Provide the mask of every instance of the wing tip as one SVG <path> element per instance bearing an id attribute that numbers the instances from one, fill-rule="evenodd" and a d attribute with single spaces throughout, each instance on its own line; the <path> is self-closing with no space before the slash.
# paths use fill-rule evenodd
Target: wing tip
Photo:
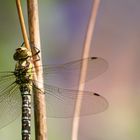
<path id="1" fill-rule="evenodd" d="M 97 93 L 93 93 L 93 95 L 97 96 L 101 96 Z"/>
<path id="2" fill-rule="evenodd" d="M 97 59 L 99 57 L 92 57 L 89 59 Z"/>

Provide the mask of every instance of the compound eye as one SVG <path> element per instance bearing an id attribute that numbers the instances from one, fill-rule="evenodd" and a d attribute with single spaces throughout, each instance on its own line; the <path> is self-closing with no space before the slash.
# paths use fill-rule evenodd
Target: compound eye
<path id="1" fill-rule="evenodd" d="M 25 60 L 33 55 L 31 53 L 27 48 L 23 47 L 18 47 L 20 48 L 17 48 L 15 53 L 13 57 L 15 58 L 13 59 L 17 61 L 20 60 Z"/>
<path id="2" fill-rule="evenodd" d="M 22 50 L 21 49 L 21 48 L 17 48 L 16 51 Z"/>

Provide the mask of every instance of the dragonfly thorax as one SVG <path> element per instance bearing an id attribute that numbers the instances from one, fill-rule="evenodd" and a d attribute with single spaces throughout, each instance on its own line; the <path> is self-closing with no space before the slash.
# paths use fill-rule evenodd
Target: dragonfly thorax
<path id="1" fill-rule="evenodd" d="M 14 74 L 16 78 L 16 81 L 15 81 L 20 87 L 21 92 L 22 90 L 23 89 L 30 90 L 31 86 L 32 86 L 33 72 L 33 65 L 31 61 L 31 55 L 29 51 L 25 48 L 23 47 L 21 47 L 17 49 L 15 55 L 14 53 L 14 58 L 17 62 L 15 68 Z"/>
<path id="2" fill-rule="evenodd" d="M 32 73 L 28 71 L 30 70 L 26 68 L 24 69 L 16 69 L 14 73 L 14 74 L 16 78 L 16 83 L 20 85 L 20 84 L 29 83 L 31 82 L 32 78 Z"/>

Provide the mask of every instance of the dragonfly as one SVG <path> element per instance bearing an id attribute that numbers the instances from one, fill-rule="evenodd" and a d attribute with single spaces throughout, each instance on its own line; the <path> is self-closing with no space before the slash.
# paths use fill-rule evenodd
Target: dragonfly
<path id="1" fill-rule="evenodd" d="M 15 120 L 16 118 L 22 114 L 22 129 L 23 137 L 26 139 L 30 133 L 31 108 L 32 106 L 31 98 L 32 94 L 32 88 L 38 88 L 35 83 L 38 82 L 33 79 L 34 70 L 34 66 L 32 63 L 32 53 L 24 46 L 20 46 L 22 47 L 17 48 L 13 56 L 14 60 L 16 61 L 15 70 L 11 71 L 0 71 L 0 112 L 1 110 L 0 119 L 0 128 L 1 128 L 7 125 L 11 122 Z M 88 57 L 90 58 L 81 59 L 62 64 L 56 65 L 47 65 L 37 66 L 43 69 L 44 87 L 44 93 L 46 97 L 47 115 L 48 117 L 59 118 L 68 118 L 73 116 L 77 95 L 79 92 L 78 90 L 61 87 L 48 83 L 53 83 L 56 79 L 60 79 L 57 81 L 63 81 L 60 83 L 66 85 L 67 82 L 69 86 L 72 82 L 72 87 L 78 83 L 78 78 L 83 61 L 88 61 L 88 66 L 86 82 L 96 77 L 105 72 L 108 67 L 108 63 L 103 58 L 99 57 Z M 103 111 L 107 109 L 108 105 L 107 101 L 104 97 L 97 93 L 90 91 L 80 91 L 84 93 L 83 98 L 81 110 L 81 116 L 90 115 L 98 113 Z"/>

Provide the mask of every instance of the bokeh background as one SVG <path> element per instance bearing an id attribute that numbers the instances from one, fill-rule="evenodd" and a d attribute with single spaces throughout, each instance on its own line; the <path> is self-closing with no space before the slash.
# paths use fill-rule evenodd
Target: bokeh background
<path id="1" fill-rule="evenodd" d="M 140 5 L 140 1 L 136 0 L 101 0 L 98 14 L 96 24 L 94 39 L 91 47 L 90 56 L 99 56 L 103 58 L 108 62 L 109 66 L 108 70 L 104 74 L 89 82 L 86 85 L 87 90 L 98 92 L 106 98 L 109 104 L 108 109 L 102 113 L 81 118 L 79 134 L 79 140 L 139 140 L 140 138 L 140 65 L 139 61 L 140 59 Z M 81 56 L 84 37 L 88 20 L 90 13 L 92 0 L 39 0 L 40 28 L 43 59 L 44 63 L 61 63 L 79 59 Z M 14 51 L 23 41 L 21 33 L 15 4 L 15 0 L 0 0 L 0 70 L 10 70 L 14 68 L 14 62 L 12 58 Z M 49 140 L 71 140 L 72 119 L 52 119 L 48 119 L 48 134 Z M 0 139 L 5 140 L 12 139 L 17 140 L 21 139 L 20 125 L 20 115 L 19 118 L 7 126 L 0 130 Z M 25 11 L 24 14 L 27 16 L 25 3 L 23 3 Z M 32 133 L 32 140 L 34 139 L 34 133 Z"/>

